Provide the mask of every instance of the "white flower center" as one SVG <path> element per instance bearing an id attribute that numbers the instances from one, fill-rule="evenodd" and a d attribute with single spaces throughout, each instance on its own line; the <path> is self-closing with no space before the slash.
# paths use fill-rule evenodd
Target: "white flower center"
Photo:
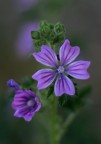
<path id="1" fill-rule="evenodd" d="M 34 106 L 35 102 L 34 100 L 30 100 L 27 102 L 27 106 L 32 107 L 30 106 Z"/>
<path id="2" fill-rule="evenodd" d="M 63 66 L 59 66 L 58 69 L 58 73 L 63 73 L 64 71 L 64 67 Z"/>

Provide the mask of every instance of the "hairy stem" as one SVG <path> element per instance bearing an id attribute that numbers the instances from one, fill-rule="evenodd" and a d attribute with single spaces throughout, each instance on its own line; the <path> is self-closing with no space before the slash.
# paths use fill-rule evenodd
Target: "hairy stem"
<path id="1" fill-rule="evenodd" d="M 50 108 L 50 115 L 51 113 L 50 118 L 50 144 L 59 144 L 59 127 L 58 122 L 57 109 L 57 100 L 55 96 L 53 96 L 51 101 Z"/>

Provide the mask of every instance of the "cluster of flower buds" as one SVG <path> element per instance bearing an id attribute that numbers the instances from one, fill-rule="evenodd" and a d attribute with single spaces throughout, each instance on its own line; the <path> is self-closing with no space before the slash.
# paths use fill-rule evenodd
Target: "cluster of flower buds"
<path id="1" fill-rule="evenodd" d="M 48 45 L 52 45 L 56 46 L 55 45 L 63 43 L 63 42 L 65 38 L 65 30 L 63 25 L 59 23 L 56 23 L 55 25 L 45 22 L 47 21 L 42 21 L 40 24 L 40 29 L 36 31 L 32 31 L 31 36 L 32 34 L 32 39 L 34 39 L 34 40 L 33 42 L 36 48 L 37 53 L 39 50 L 40 52 L 40 48 L 43 44 Z"/>

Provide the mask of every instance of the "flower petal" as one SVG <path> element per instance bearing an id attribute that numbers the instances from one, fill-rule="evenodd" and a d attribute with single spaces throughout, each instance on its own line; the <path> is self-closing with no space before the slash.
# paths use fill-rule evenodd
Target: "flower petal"
<path id="1" fill-rule="evenodd" d="M 41 108 L 41 104 L 38 98 L 36 97 L 35 96 L 35 100 L 37 104 L 37 109 L 36 107 L 35 112 L 38 112 L 40 109 Z"/>
<path id="2" fill-rule="evenodd" d="M 17 95 L 17 93 L 14 97 L 14 99 L 12 103 L 12 108 L 15 109 L 21 108 L 26 106 L 26 104 L 28 100 L 28 98 L 27 97 L 22 95 Z M 20 96 L 21 96 L 21 97 L 20 98 Z"/>
<path id="3" fill-rule="evenodd" d="M 32 118 L 35 114 L 34 110 L 33 112 L 30 112 L 28 108 L 25 109 L 20 109 L 16 110 L 16 112 L 14 114 L 15 118 L 16 117 L 22 118 L 21 117 L 25 119 L 27 121 L 31 121 Z"/>
<path id="4" fill-rule="evenodd" d="M 77 61 L 71 64 L 67 67 L 66 72 L 71 76 L 78 79 L 88 79 L 90 77 L 88 71 L 87 73 L 87 69 L 90 65 L 90 61 L 86 61 L 80 60 L 81 61 Z"/>
<path id="5" fill-rule="evenodd" d="M 54 89 L 55 93 L 56 96 L 60 96 L 65 93 L 69 95 L 74 95 L 75 94 L 75 90 L 74 86 L 72 82 L 68 77 L 64 75 L 59 75 L 61 76 L 58 76 L 57 80 L 56 80 Z"/>
<path id="6" fill-rule="evenodd" d="M 26 106 L 26 102 L 28 101 L 23 100 L 19 100 L 15 101 L 15 99 L 12 103 L 12 108 L 14 109 L 18 109 Z"/>
<path id="7" fill-rule="evenodd" d="M 53 67 L 57 67 L 57 57 L 55 53 L 50 47 L 46 45 L 42 45 L 41 50 L 41 52 L 35 53 L 33 53 L 34 58 L 39 62 L 47 66 Z"/>
<path id="8" fill-rule="evenodd" d="M 65 41 L 61 47 L 60 48 L 59 54 L 60 58 L 61 65 L 63 65 L 63 66 L 68 64 L 72 62 L 79 54 L 80 52 L 80 48 L 77 46 L 72 47 L 70 44 L 71 43 L 67 40 L 65 40 Z"/>
<path id="9" fill-rule="evenodd" d="M 24 119 L 27 121 L 31 121 L 33 117 L 35 114 L 36 113 L 28 113 L 28 114 L 24 116 Z"/>
<path id="10" fill-rule="evenodd" d="M 36 96 L 35 93 L 30 90 L 17 90 L 15 95 L 14 98 L 13 102 L 12 103 L 12 108 L 14 109 L 18 109 L 23 107 L 26 106 L 27 101 L 32 97 L 33 98 L 37 97 Z"/>
<path id="11" fill-rule="evenodd" d="M 14 112 L 14 116 L 19 117 L 24 117 L 29 111 L 28 107 L 24 107 L 24 108 L 17 109 L 15 113 Z"/>
<path id="12" fill-rule="evenodd" d="M 41 70 L 40 70 L 33 75 L 32 78 L 38 81 L 38 86 L 37 84 L 38 89 L 43 89 L 49 86 L 54 80 L 56 76 L 56 72 L 54 70 L 50 69 L 43 69 Z"/>

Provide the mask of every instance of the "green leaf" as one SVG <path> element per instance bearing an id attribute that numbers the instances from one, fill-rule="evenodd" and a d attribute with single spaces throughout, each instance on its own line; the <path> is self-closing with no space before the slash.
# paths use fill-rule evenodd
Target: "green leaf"
<path id="1" fill-rule="evenodd" d="M 66 108 L 72 111 L 76 111 L 76 110 L 80 109 L 86 105 L 87 101 L 87 95 L 91 93 L 91 86 L 87 86 L 85 87 L 80 90 L 77 89 L 77 87 L 75 88 L 76 90 L 75 96 L 70 96 L 66 94 L 62 95 L 58 100 L 59 101 L 59 105 L 64 108 Z"/>
<path id="2" fill-rule="evenodd" d="M 82 88 L 79 93 L 79 97 L 84 97 L 91 93 L 92 89 L 92 87 L 91 86 L 87 86 L 83 88 Z"/>

